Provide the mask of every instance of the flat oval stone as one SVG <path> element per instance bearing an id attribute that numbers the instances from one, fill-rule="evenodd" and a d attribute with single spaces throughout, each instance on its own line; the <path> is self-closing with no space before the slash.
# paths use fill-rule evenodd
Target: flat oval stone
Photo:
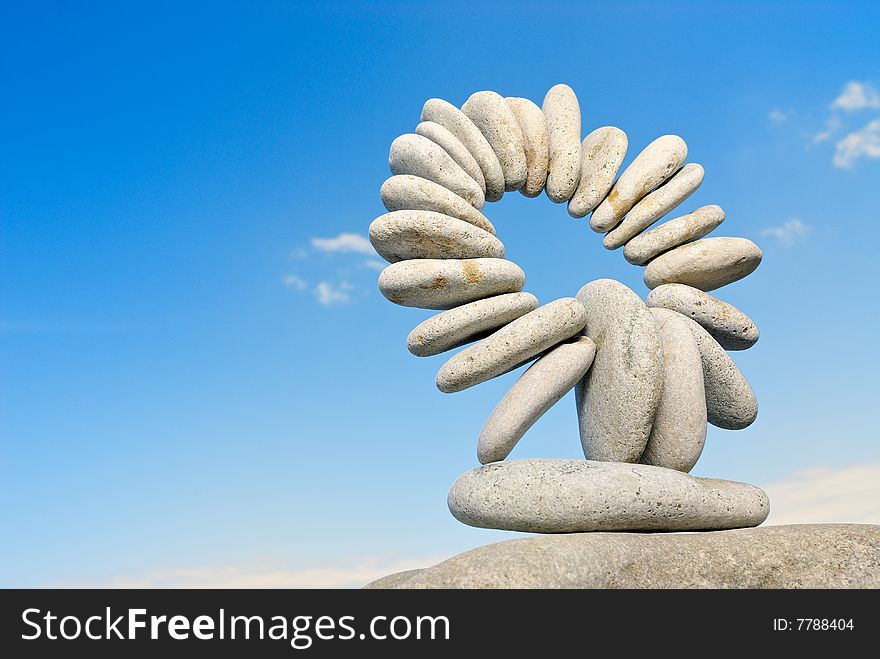
<path id="1" fill-rule="evenodd" d="M 480 187 L 485 194 L 485 180 L 481 170 L 474 157 L 458 138 L 443 126 L 435 122 L 426 121 L 420 123 L 416 126 L 415 133 L 424 136 L 442 147 L 453 159 Z"/>
<path id="2" fill-rule="evenodd" d="M 505 190 L 518 190 L 526 183 L 527 169 L 524 137 L 515 116 L 503 98 L 494 91 L 480 91 L 472 94 L 462 106 L 462 111 L 477 127 L 483 134 L 497 156 L 504 174 Z"/>
<path id="3" fill-rule="evenodd" d="M 633 160 L 614 185 L 608 195 L 593 212 L 590 221 L 591 228 L 599 233 L 612 230 L 629 210 L 644 197 L 674 174 L 681 166 L 687 157 L 687 146 L 683 139 L 675 135 L 664 135 L 653 141 Z"/>
<path id="4" fill-rule="evenodd" d="M 702 451 L 707 433 L 707 417 L 701 358 L 697 344 L 684 319 L 680 315 L 668 310 L 652 308 L 651 312 L 654 318 L 661 341 L 663 354 L 663 389 L 648 442 L 640 461 L 645 464 L 669 468 L 687 473 L 694 467 Z"/>
<path id="5" fill-rule="evenodd" d="M 485 183 L 485 199 L 491 202 L 500 200 L 504 192 L 504 175 L 500 163 L 491 146 L 476 125 L 458 108 L 445 100 L 435 98 L 429 100 L 424 104 L 421 115 L 421 121 L 431 121 L 442 125 L 460 140 L 473 156 L 479 165 L 483 174 Z"/>
<path id="6" fill-rule="evenodd" d="M 617 249 L 642 232 L 689 197 L 700 185 L 704 177 L 704 168 L 695 162 L 686 165 L 664 184 L 646 196 L 631 209 L 617 227 L 608 233 L 602 241 L 606 249 Z"/>
<path id="7" fill-rule="evenodd" d="M 635 265 L 644 265 L 660 254 L 682 244 L 702 237 L 708 234 L 720 225 L 725 217 L 723 210 L 718 205 L 707 205 L 696 210 L 691 213 L 672 220 L 631 239 L 624 247 L 624 256 L 627 261 Z"/>
<path id="8" fill-rule="evenodd" d="M 385 208 L 390 211 L 405 210 L 424 210 L 438 212 L 465 221 L 494 235 L 496 231 L 493 225 L 483 214 L 450 190 L 430 180 L 410 175 L 399 175 L 388 178 L 381 187 L 380 195 Z"/>
<path id="9" fill-rule="evenodd" d="M 591 369 L 575 388 L 581 440 L 585 456 L 591 460 L 634 463 L 639 460 L 647 443 L 662 390 L 662 350 L 653 317 L 639 296 L 618 281 L 602 278 L 585 285 L 576 295 L 587 311 L 586 335 L 593 339 L 597 346 L 597 354 Z"/>
<path id="10" fill-rule="evenodd" d="M 739 309 L 700 290 L 683 284 L 664 284 L 652 290 L 647 299 L 647 305 L 671 310 L 690 318 L 698 323 L 726 350 L 744 350 L 755 344 L 759 338 L 759 330 L 751 319 Z"/>
<path id="11" fill-rule="evenodd" d="M 650 262 L 644 271 L 643 278 L 647 287 L 652 289 L 662 284 L 673 283 L 680 283 L 689 285 L 704 291 L 710 291 L 741 279 L 753 272 L 761 262 L 763 252 L 751 241 L 745 238 L 718 237 L 702 239 L 682 245 L 657 257 Z"/>
<path id="12" fill-rule="evenodd" d="M 693 477 L 678 471 L 649 465 L 562 459 L 530 459 L 496 462 L 464 473 L 453 483 L 448 496 L 448 506 L 454 517 L 465 524 L 476 527 L 539 533 L 569 533 L 603 531 L 707 531 L 758 526 L 769 514 L 769 500 L 762 490 L 752 485 L 731 481 Z"/>
<path id="13" fill-rule="evenodd" d="M 548 196 L 554 203 L 561 203 L 569 200 L 574 194 L 579 183 L 581 166 L 580 160 L 581 124 L 581 113 L 577 97 L 571 88 L 564 84 L 557 84 L 550 89 L 545 96 L 542 107 L 548 129 L 549 161 L 549 171 L 545 188 Z"/>
<path id="14" fill-rule="evenodd" d="M 446 393 L 458 392 L 505 373 L 523 364 L 553 346 L 575 335 L 582 330 L 586 321 L 586 313 L 581 304 L 575 298 L 560 298 L 522 316 L 476 344 L 465 349 L 454 356 L 441 367 L 436 378 L 437 388 Z"/>
<path id="15" fill-rule="evenodd" d="M 702 363 L 708 422 L 720 428 L 732 430 L 739 430 L 749 426 L 756 419 L 758 411 L 758 403 L 752 389 L 736 365 L 724 349 L 697 323 L 685 317 L 688 321 L 688 326 L 695 338 L 700 352 Z"/>
<path id="16" fill-rule="evenodd" d="M 525 283 L 525 274 L 520 267 L 508 260 L 495 258 L 481 258 L 464 260 L 442 259 L 419 259 L 402 261 L 386 267 L 379 275 L 378 284 L 380 291 L 391 302 L 403 306 L 443 310 L 495 295 L 520 291 Z"/>
<path id="17" fill-rule="evenodd" d="M 549 153 L 548 136 L 547 128 L 543 113 L 539 107 L 529 99 L 516 97 L 506 97 L 505 101 L 511 109 L 524 136 L 524 140 L 527 174 L 525 185 L 519 190 L 524 196 L 532 198 L 538 196 L 544 188 L 548 172 Z"/>
<path id="18" fill-rule="evenodd" d="M 538 308 L 539 304 L 537 298 L 530 293 L 519 292 L 504 294 L 475 301 L 438 314 L 419 324 L 409 335 L 407 341 L 408 351 L 417 356 L 432 356 L 485 337 L 489 333 Z"/>
<path id="19" fill-rule="evenodd" d="M 585 137 L 581 145 L 580 179 L 577 188 L 568 205 L 568 213 L 575 218 L 582 218 L 594 210 L 607 195 L 613 185 L 615 177 L 625 157 L 628 146 L 628 139 L 624 131 L 616 127 L 606 126 L 595 130 Z"/>
<path id="20" fill-rule="evenodd" d="M 442 147 L 425 137 L 414 134 L 407 134 L 397 137 L 392 143 L 389 155 L 389 167 L 392 173 L 398 175 L 408 174 L 421 177 L 435 182 L 450 190 L 479 210 L 483 207 L 485 197 L 481 188 L 452 158 Z"/>
<path id="21" fill-rule="evenodd" d="M 477 451 L 479 461 L 483 464 L 504 460 L 520 439 L 538 419 L 564 396 L 585 374 L 592 364 L 596 351 L 595 343 L 590 338 L 581 336 L 571 342 L 562 343 L 546 353 L 533 363 L 503 397 L 486 422 L 479 437 Z"/>
<path id="22" fill-rule="evenodd" d="M 446 259 L 503 258 L 505 253 L 504 247 L 500 240 L 490 233 L 464 221 L 432 211 L 412 210 L 403 210 L 387 213 L 375 219 L 369 227 L 369 238 L 377 253 L 391 263 L 409 259 Z"/>

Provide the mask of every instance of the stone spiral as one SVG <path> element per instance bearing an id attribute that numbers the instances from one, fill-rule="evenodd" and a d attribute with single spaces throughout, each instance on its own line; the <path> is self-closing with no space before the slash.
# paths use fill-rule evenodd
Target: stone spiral
<path id="1" fill-rule="evenodd" d="M 388 211 L 370 224 L 370 241 L 390 265 L 379 275 L 379 289 L 388 300 L 400 305 L 443 310 L 414 329 L 408 338 L 409 351 L 423 357 L 466 345 L 440 368 L 436 386 L 445 393 L 460 391 L 532 362 L 491 414 L 478 439 L 477 456 L 484 466 L 461 477 L 450 494 L 450 509 L 457 518 L 471 525 L 536 531 L 730 528 L 757 525 L 766 517 L 770 502 L 752 485 L 688 477 L 704 446 L 707 422 L 726 429 L 743 429 L 757 418 L 757 403 L 751 388 L 726 351 L 749 349 L 759 338 L 758 328 L 745 313 L 708 293 L 751 274 L 761 262 L 762 251 L 747 238 L 706 237 L 726 219 L 719 205 L 703 206 L 653 227 L 694 193 L 703 181 L 703 166 L 686 162 L 689 148 L 679 135 L 662 135 L 646 146 L 618 176 L 629 146 L 625 131 L 613 126 L 597 127 L 582 139 L 582 115 L 575 91 L 565 84 L 553 85 L 541 104 L 488 91 L 474 92 L 460 108 L 440 99 L 427 100 L 414 132 L 394 139 L 388 161 L 393 175 L 382 186 L 380 198 Z M 589 217 L 590 229 L 604 234 L 604 248 L 619 249 L 630 264 L 644 267 L 647 301 L 619 282 L 601 278 L 572 291 L 572 296 L 541 305 L 524 287 L 525 272 L 509 260 L 483 205 L 515 190 L 530 198 L 544 191 L 553 203 L 565 203 L 572 218 Z M 529 427 L 574 387 L 585 467 L 548 460 L 503 462 Z M 541 492 L 557 496 L 560 485 L 600 475 L 606 480 L 583 487 L 569 484 L 578 494 L 549 514 L 535 498 Z M 654 499 L 627 505 L 619 497 L 640 497 L 643 489 Z M 633 490 L 633 477 L 645 485 Z M 682 492 L 691 497 L 682 509 Z"/>

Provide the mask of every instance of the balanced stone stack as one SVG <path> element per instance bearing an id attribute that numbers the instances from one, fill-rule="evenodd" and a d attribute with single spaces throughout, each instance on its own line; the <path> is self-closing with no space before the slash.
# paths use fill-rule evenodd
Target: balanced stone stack
<path id="1" fill-rule="evenodd" d="M 751 388 L 727 352 L 749 348 L 760 338 L 757 327 L 745 313 L 708 293 L 751 274 L 761 262 L 762 251 L 747 238 L 707 237 L 726 217 L 718 205 L 702 206 L 651 229 L 661 218 L 687 200 L 703 181 L 703 166 L 685 162 L 689 151 L 682 137 L 665 134 L 647 145 L 617 177 L 629 145 L 623 129 L 600 126 L 581 139 L 582 117 L 578 100 L 570 86 L 559 84 L 548 91 L 541 107 L 526 98 L 505 98 L 492 91 L 476 92 L 459 108 L 439 98 L 426 101 L 416 131 L 393 140 L 388 160 L 392 175 L 381 187 L 381 199 L 389 212 L 372 221 L 369 238 L 379 254 L 391 263 L 379 275 L 379 290 L 397 305 L 442 310 L 413 329 L 406 342 L 412 355 L 430 356 L 470 344 L 441 365 L 435 385 L 444 393 L 458 392 L 532 362 L 490 415 L 476 443 L 481 467 L 460 476 L 448 494 L 449 509 L 457 519 L 472 526 L 542 533 L 617 531 L 707 531 L 757 526 L 769 515 L 769 501 L 761 489 L 744 483 L 688 476 L 703 449 L 708 423 L 724 429 L 744 429 L 756 419 L 758 405 Z M 516 189 L 529 198 L 544 192 L 553 203 L 565 203 L 572 218 L 586 218 L 608 249 L 622 248 L 626 261 L 644 268 L 643 279 L 650 292 L 645 301 L 620 282 L 602 278 L 582 286 L 574 296 L 543 304 L 523 289 L 527 278 L 521 267 L 508 260 L 493 224 L 481 211 L 485 205 Z M 584 460 L 539 459 L 504 461 L 532 424 L 574 387 Z"/>

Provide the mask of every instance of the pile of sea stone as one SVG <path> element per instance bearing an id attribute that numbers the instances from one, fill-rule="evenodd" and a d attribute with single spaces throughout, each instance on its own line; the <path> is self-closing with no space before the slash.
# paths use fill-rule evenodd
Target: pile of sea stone
<path id="1" fill-rule="evenodd" d="M 749 275 L 761 263 L 762 251 L 747 238 L 705 237 L 725 220 L 721 207 L 708 205 L 646 230 L 694 193 L 705 173 L 699 164 L 686 164 L 687 146 L 679 136 L 665 135 L 648 144 L 617 178 L 627 150 L 627 135 L 617 127 L 598 127 L 581 140 L 581 112 L 573 89 L 561 84 L 549 90 L 541 108 L 526 98 L 505 98 L 492 91 L 477 91 L 460 108 L 440 99 L 427 100 L 414 133 L 399 136 L 391 145 L 389 163 L 393 176 L 382 185 L 381 198 L 388 211 L 370 224 L 370 240 L 379 254 L 391 263 L 378 277 L 382 295 L 396 304 L 444 311 L 419 324 L 408 337 L 408 349 L 417 356 L 435 355 L 472 342 L 442 365 L 435 381 L 442 392 L 459 392 L 535 360 L 494 409 L 479 437 L 477 451 L 482 466 L 459 477 L 449 493 L 449 508 L 457 519 L 472 526 L 535 532 L 718 530 L 754 526 L 766 519 L 770 505 L 763 491 L 748 484 L 688 476 L 703 448 L 708 423 L 727 429 L 743 429 L 756 419 L 757 403 L 751 388 L 726 351 L 747 349 L 759 339 L 758 328 L 744 312 L 706 293 Z M 514 190 L 533 198 L 544 190 L 553 203 L 566 203 L 573 218 L 586 217 L 608 250 L 622 247 L 627 262 L 644 267 L 644 282 L 651 291 L 646 302 L 622 283 L 603 278 L 584 285 L 575 296 L 540 305 L 534 295 L 523 291 L 525 272 L 509 260 L 491 222 L 480 212 L 484 204 Z M 536 459 L 504 461 L 524 433 L 573 387 L 585 460 Z"/>

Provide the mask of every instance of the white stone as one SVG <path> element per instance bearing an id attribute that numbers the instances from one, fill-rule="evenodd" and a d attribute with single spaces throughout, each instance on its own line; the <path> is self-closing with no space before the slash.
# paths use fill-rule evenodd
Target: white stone
<path id="1" fill-rule="evenodd" d="M 710 291 L 741 279 L 753 272 L 761 262 L 762 252 L 753 242 L 744 238 L 717 237 L 706 238 L 682 245 L 657 257 L 650 262 L 644 271 L 643 278 L 647 287 L 652 289 L 662 284 L 673 283 L 680 283 L 689 285 L 704 291 Z"/>
<path id="2" fill-rule="evenodd" d="M 483 134 L 497 156 L 504 174 L 505 191 L 518 190 L 526 183 L 527 169 L 524 137 L 515 116 L 503 98 L 494 91 L 479 91 L 471 95 L 461 108 L 463 113 L 472 121 Z"/>
<path id="3" fill-rule="evenodd" d="M 629 141 L 624 131 L 612 126 L 606 126 L 595 130 L 585 137 L 581 145 L 581 162 L 580 177 L 577 189 L 568 204 L 568 213 L 575 218 L 581 218 L 592 212 L 607 195 L 613 185 L 615 177 L 625 157 Z"/>
<path id="4" fill-rule="evenodd" d="M 485 194 L 485 179 L 477 162 L 470 152 L 456 136 L 443 126 L 435 122 L 420 122 L 416 127 L 415 133 L 431 140 L 443 148 L 453 159 L 480 187 Z"/>
<path id="5" fill-rule="evenodd" d="M 700 238 L 708 234 L 720 225 L 725 217 L 723 210 L 718 205 L 706 205 L 688 214 L 666 222 L 657 227 L 631 239 L 624 247 L 624 256 L 626 260 L 635 265 L 644 265 L 660 254 L 687 242 Z"/>
<path id="6" fill-rule="evenodd" d="M 500 200 L 504 192 L 504 175 L 498 158 L 484 136 L 468 117 L 459 108 L 444 100 L 435 98 L 429 100 L 424 104 L 421 115 L 421 121 L 431 121 L 442 125 L 460 140 L 473 156 L 479 165 L 484 176 L 486 201 L 494 202 Z"/>
<path id="7" fill-rule="evenodd" d="M 384 214 L 373 221 L 369 228 L 370 241 L 379 255 L 390 262 L 412 259 L 446 259 L 503 258 L 505 253 L 504 246 L 498 238 L 486 231 L 464 221 L 432 211 L 412 210 L 401 210 Z"/>
<path id="8" fill-rule="evenodd" d="M 521 291 L 525 283 L 525 274 L 520 267 L 508 260 L 495 258 L 463 259 L 422 259 L 401 261 L 388 266 L 380 273 L 378 283 L 380 291 L 391 302 L 403 306 L 433 309 L 448 309 L 477 300 L 501 294 Z"/>
<path id="9" fill-rule="evenodd" d="M 705 441 L 707 429 L 706 401 L 700 353 L 696 342 L 684 318 L 672 311 L 652 308 L 651 312 L 654 318 L 661 341 L 663 354 L 663 389 L 648 442 L 640 461 L 645 464 L 669 468 L 687 473 L 692 469 L 701 454 Z"/>
<path id="10" fill-rule="evenodd" d="M 683 139 L 675 135 L 664 135 L 653 141 L 633 160 L 614 185 L 608 195 L 593 212 L 590 221 L 591 228 L 599 233 L 612 230 L 630 209 L 644 197 L 674 174 L 681 166 L 687 157 L 687 147 Z"/>
<path id="11" fill-rule="evenodd" d="M 693 477 L 678 471 L 649 465 L 562 459 L 528 459 L 492 463 L 462 474 L 453 484 L 448 495 L 448 506 L 453 515 L 462 523 L 477 527 L 541 533 L 570 533 L 600 531 L 706 531 L 756 526 L 765 520 L 769 512 L 769 502 L 765 493 L 757 487 L 739 482 Z"/>
<path id="12" fill-rule="evenodd" d="M 421 323 L 408 335 L 407 344 L 409 351 L 416 356 L 432 356 L 485 337 L 494 330 L 504 326 L 523 315 L 539 307 L 538 299 L 530 293 L 519 292 L 499 295 L 475 301 L 435 315 Z"/>
<path id="13" fill-rule="evenodd" d="M 385 208 L 390 211 L 407 210 L 424 210 L 438 212 L 470 223 L 494 235 L 496 231 L 493 225 L 483 214 L 450 190 L 430 180 L 410 175 L 399 175 L 388 178 L 381 187 L 380 195 Z"/>
<path id="14" fill-rule="evenodd" d="M 516 118 L 524 137 L 525 153 L 527 169 L 527 176 L 525 184 L 519 191 L 525 196 L 532 198 L 538 196 L 544 188 L 548 172 L 549 152 L 548 134 L 543 112 L 535 103 L 528 99 L 516 97 L 509 97 L 505 100 Z"/>
<path id="15" fill-rule="evenodd" d="M 689 197 L 700 185 L 704 177 L 704 170 L 701 165 L 691 162 L 678 171 L 671 179 L 638 202 L 627 214 L 617 227 L 608 233 L 603 240 L 604 247 L 608 249 L 617 249 L 642 232 Z"/>
<path id="16" fill-rule="evenodd" d="M 563 343 L 550 350 L 533 363 L 503 397 L 485 424 L 478 440 L 477 452 L 479 461 L 483 464 L 504 460 L 520 439 L 538 419 L 564 396 L 586 373 L 593 361 L 596 350 L 595 344 L 590 338 L 581 336 L 570 342 Z"/>
<path id="17" fill-rule="evenodd" d="M 660 307 L 685 315 L 700 324 L 725 350 L 744 350 L 754 345 L 759 339 L 759 330 L 749 316 L 737 308 L 695 288 L 682 284 L 664 284 L 652 290 L 647 299 L 647 306 L 652 307 Z"/>
<path id="18" fill-rule="evenodd" d="M 549 171 L 545 188 L 548 196 L 554 203 L 566 202 L 575 194 L 580 178 L 581 113 L 577 97 L 571 88 L 564 84 L 557 84 L 550 89 L 545 96 L 542 106 L 548 129 L 549 161 Z"/>
<path id="19" fill-rule="evenodd" d="M 389 168 L 394 175 L 413 175 L 431 180 L 450 190 L 479 210 L 484 206 L 484 193 L 480 187 L 452 158 L 443 148 L 427 138 L 416 134 L 407 134 L 397 137 L 392 143 L 389 155 Z"/>
<path id="20" fill-rule="evenodd" d="M 734 362 L 724 349 L 697 323 L 685 317 L 688 321 L 688 326 L 697 341 L 702 360 L 708 422 L 720 428 L 732 430 L 739 430 L 749 426 L 756 419 L 758 411 L 758 403 L 752 389 Z"/>
<path id="21" fill-rule="evenodd" d="M 575 389 L 582 446 L 587 459 L 618 462 L 638 462 L 647 443 L 662 390 L 662 349 L 652 315 L 638 295 L 622 284 L 611 279 L 600 279 L 587 284 L 578 292 L 577 297 L 587 311 L 586 334 L 597 344 L 597 355 L 591 368 Z"/>
<path id="22" fill-rule="evenodd" d="M 583 329 L 587 313 L 575 298 L 561 298 L 545 305 L 515 320 L 478 343 L 466 348 L 454 356 L 442 366 L 437 375 L 436 382 L 438 388 L 445 393 L 458 392 L 505 373 L 523 364 L 555 345 L 575 335 Z"/>

